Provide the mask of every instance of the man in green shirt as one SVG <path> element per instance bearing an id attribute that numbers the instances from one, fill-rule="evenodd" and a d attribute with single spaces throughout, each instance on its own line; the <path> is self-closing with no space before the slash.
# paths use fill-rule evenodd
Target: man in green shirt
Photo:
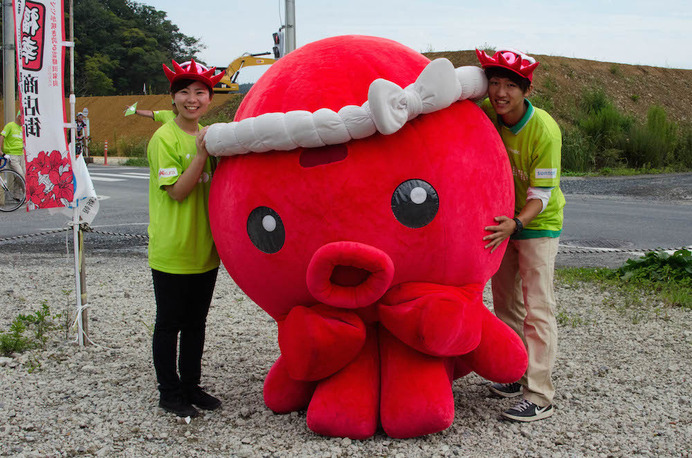
<path id="1" fill-rule="evenodd" d="M 25 163 L 23 147 L 23 139 L 21 123 L 21 113 L 17 112 L 16 118 L 14 122 L 8 122 L 0 133 L 0 148 L 2 152 L 2 157 L 7 156 L 9 168 L 17 172 L 23 177 L 25 176 Z"/>
<path id="2" fill-rule="evenodd" d="M 552 372 L 556 358 L 557 340 L 557 324 L 554 314 L 555 302 L 553 290 L 554 265 L 562 226 L 565 200 L 559 186 L 561 170 L 561 133 L 559 127 L 549 114 L 531 104 L 527 98 L 532 89 L 532 75 L 539 62 L 525 54 L 514 50 L 500 50 L 491 57 L 483 51 L 476 50 L 477 55 L 488 79 L 488 98 L 481 106 L 497 128 L 506 148 L 514 179 L 515 203 L 514 216 L 502 215 L 495 217 L 496 225 L 484 228 L 491 233 L 483 238 L 487 243 L 486 247 L 493 251 L 509 238 L 501 266 L 492 279 L 493 304 L 496 315 L 518 333 L 526 345 L 529 360 L 527 371 L 517 383 L 490 385 L 490 390 L 503 397 L 524 396 L 520 403 L 502 413 L 505 418 L 527 422 L 549 417 L 555 412 L 552 404 L 555 391 L 552 381 Z"/>

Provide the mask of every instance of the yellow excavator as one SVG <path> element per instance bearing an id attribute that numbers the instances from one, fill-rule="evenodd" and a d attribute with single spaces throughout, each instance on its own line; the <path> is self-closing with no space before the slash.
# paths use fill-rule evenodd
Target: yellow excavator
<path id="1" fill-rule="evenodd" d="M 226 70 L 224 75 L 217 85 L 213 88 L 213 92 L 220 93 L 239 92 L 239 85 L 236 81 L 241 69 L 248 66 L 271 65 L 277 60 L 273 58 L 266 58 L 261 56 L 271 55 L 267 51 L 266 53 L 252 54 L 247 53 L 239 57 L 230 63 Z"/>

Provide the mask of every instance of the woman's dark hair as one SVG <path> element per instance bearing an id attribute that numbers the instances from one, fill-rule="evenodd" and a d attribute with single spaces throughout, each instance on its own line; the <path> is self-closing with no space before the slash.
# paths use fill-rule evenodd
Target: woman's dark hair
<path id="1" fill-rule="evenodd" d="M 197 81 L 193 79 L 181 79 L 171 84 L 170 92 L 172 95 L 187 87 L 191 84 Z M 205 85 L 208 91 L 211 99 L 213 95 L 213 89 Z"/>
<path id="2" fill-rule="evenodd" d="M 488 80 L 490 80 L 492 77 L 507 78 L 518 86 L 524 94 L 528 90 L 531 85 L 531 81 L 508 69 L 501 67 L 492 67 L 488 67 L 485 69 L 485 73 Z"/>

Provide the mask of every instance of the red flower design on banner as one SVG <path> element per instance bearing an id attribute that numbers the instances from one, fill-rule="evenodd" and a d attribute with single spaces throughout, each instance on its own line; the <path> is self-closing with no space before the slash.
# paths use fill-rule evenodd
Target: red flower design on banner
<path id="1" fill-rule="evenodd" d="M 38 174 L 38 167 L 30 167 L 27 171 L 26 178 L 26 186 L 27 200 L 32 203 L 38 207 L 41 203 L 46 197 L 45 189 L 45 185 L 39 183 Z"/>
<path id="2" fill-rule="evenodd" d="M 58 150 L 53 150 L 49 156 L 49 161 L 50 171 L 59 171 L 60 167 L 69 163 L 69 158 L 63 156 Z"/>
<path id="3" fill-rule="evenodd" d="M 60 173 L 56 170 L 51 170 L 49 177 L 54 186 L 52 190 L 52 193 L 57 201 L 61 199 L 65 199 L 69 202 L 71 202 L 74 194 L 73 181 L 73 175 L 70 170 Z"/>
<path id="4" fill-rule="evenodd" d="M 41 151 L 35 159 L 31 163 L 32 166 L 38 170 L 36 171 L 46 175 L 50 169 L 50 163 L 48 153 L 47 155 L 45 151 Z"/>
<path id="5" fill-rule="evenodd" d="M 58 150 L 54 150 L 48 154 L 46 151 L 41 151 L 32 163 L 37 168 L 41 174 L 48 174 L 53 171 L 58 172 L 60 167 L 68 163 L 68 158 L 64 157 Z"/>

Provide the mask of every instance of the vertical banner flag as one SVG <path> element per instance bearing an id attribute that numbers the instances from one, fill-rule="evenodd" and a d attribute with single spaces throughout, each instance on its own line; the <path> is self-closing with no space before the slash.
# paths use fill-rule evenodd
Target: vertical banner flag
<path id="1" fill-rule="evenodd" d="M 63 79 L 64 55 L 64 8 L 62 0 L 14 0 L 15 30 L 17 53 L 18 90 L 23 117 L 23 127 L 26 165 L 27 210 L 70 206 L 74 196 L 74 186 L 69 149 L 65 132 L 65 103 Z"/>

